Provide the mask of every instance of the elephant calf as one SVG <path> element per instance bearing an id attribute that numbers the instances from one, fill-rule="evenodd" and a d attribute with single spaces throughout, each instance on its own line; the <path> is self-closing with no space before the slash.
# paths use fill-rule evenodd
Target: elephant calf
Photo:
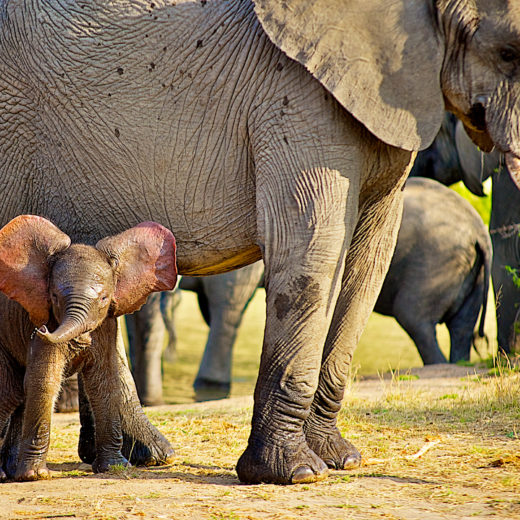
<path id="1" fill-rule="evenodd" d="M 481 308 L 482 312 L 479 331 L 482 337 L 488 291 L 492 252 L 490 237 L 481 218 L 468 202 L 452 190 L 435 181 L 424 178 L 409 178 L 404 191 L 404 207 L 402 221 L 393 258 L 375 307 L 376 312 L 394 317 L 414 341 L 424 364 L 447 362 L 438 345 L 435 328 L 437 323 L 446 323 L 451 339 L 450 362 L 469 360 L 474 328 Z"/>
<path id="2" fill-rule="evenodd" d="M 116 317 L 137 310 L 151 292 L 173 288 L 176 282 L 175 241 L 170 231 L 153 222 L 146 222 L 114 236 L 99 241 L 95 247 L 81 244 L 72 245 L 69 237 L 45 218 L 22 214 L 0 230 L 0 289 L 5 295 L 0 296 L 0 479 L 33 480 L 50 476 L 46 464 L 52 410 L 63 379 L 75 372 L 80 372 L 95 419 L 95 439 L 96 457 L 92 465 L 94 472 L 105 472 L 112 464 L 128 463 L 121 453 L 122 439 L 119 410 L 121 394 L 116 345 L 117 328 Z"/>

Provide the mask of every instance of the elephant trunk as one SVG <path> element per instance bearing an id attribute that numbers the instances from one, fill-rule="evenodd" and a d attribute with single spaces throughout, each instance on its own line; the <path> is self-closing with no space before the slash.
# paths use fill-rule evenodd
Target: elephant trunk
<path id="1" fill-rule="evenodd" d="M 45 324 L 37 330 L 38 336 L 50 343 L 56 344 L 68 342 L 88 331 L 89 329 L 87 317 L 88 317 L 88 310 L 83 306 L 70 303 L 66 306 L 63 319 L 58 327 L 54 332 L 50 332 Z"/>

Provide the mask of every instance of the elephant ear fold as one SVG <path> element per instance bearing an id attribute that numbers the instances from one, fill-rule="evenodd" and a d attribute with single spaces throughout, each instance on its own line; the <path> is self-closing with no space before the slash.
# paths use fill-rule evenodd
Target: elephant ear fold
<path id="1" fill-rule="evenodd" d="M 306 0 L 255 0 L 255 10 L 263 28 L 273 43 L 293 59 L 306 67 L 315 78 L 335 97 L 337 101 L 370 131 L 387 144 L 408 150 L 424 149 L 432 142 L 440 126 L 444 111 L 444 103 L 440 85 L 440 74 L 444 50 L 436 34 L 436 21 L 429 2 L 410 0 Z"/>
<path id="2" fill-rule="evenodd" d="M 38 327 L 46 323 L 49 319 L 50 303 L 48 292 L 49 257 L 69 247 L 71 242 L 69 237 L 49 221 L 41 217 L 32 215 L 21 215 L 12 220 L 0 230 L 0 290 L 10 298 L 21 304 L 28 313 L 33 324 Z"/>
<path id="3" fill-rule="evenodd" d="M 139 309 L 146 301 L 149 294 L 156 291 L 171 290 L 175 287 L 177 279 L 176 256 L 176 247 L 174 235 L 163 226 L 154 222 L 144 222 L 115 236 L 102 239 L 96 244 L 96 248 L 104 253 L 115 262 L 116 284 L 113 300 L 113 312 L 115 316 L 131 313 Z"/>

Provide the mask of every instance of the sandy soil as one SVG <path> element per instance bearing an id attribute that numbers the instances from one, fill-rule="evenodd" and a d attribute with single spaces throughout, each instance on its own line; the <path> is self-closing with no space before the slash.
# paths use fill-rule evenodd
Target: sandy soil
<path id="1" fill-rule="evenodd" d="M 483 455 L 482 467 L 467 453 L 480 443 L 494 442 L 492 449 L 520 453 L 520 441 L 498 436 L 490 441 L 479 440 L 479 433 L 438 433 L 429 437 L 422 431 L 407 430 L 405 424 L 388 452 L 381 454 L 378 447 L 395 430 L 372 431 L 369 437 L 360 431 L 354 441 L 363 451 L 366 463 L 357 471 L 332 471 L 327 480 L 316 484 L 292 486 L 256 485 L 240 485 L 234 471 L 237 456 L 245 446 L 252 401 L 249 397 L 193 404 L 158 407 L 146 409 L 177 448 L 177 460 L 169 467 L 124 470 L 106 475 L 93 475 L 88 466 L 80 463 L 74 449 L 59 440 L 64 433 L 74 436 L 79 428 L 77 414 L 56 414 L 53 421 L 53 431 L 58 435 L 49 452 L 49 467 L 56 472 L 50 481 L 0 484 L 0 518 L 13 520 L 73 518 L 90 519 L 207 519 L 211 520 L 266 519 L 370 519 L 375 518 L 421 520 L 487 518 L 520 518 L 520 497 L 500 483 L 520 471 L 518 460 L 495 459 Z M 411 388 L 437 395 L 463 391 L 464 377 L 474 369 L 449 366 L 413 370 L 420 378 L 406 383 Z M 368 403 L 377 402 L 389 386 L 375 376 L 354 384 L 351 392 Z M 225 438 L 211 432 L 215 421 L 223 421 L 228 430 Z M 176 418 L 176 433 L 170 433 L 164 416 Z M 233 435 L 238 446 L 227 449 Z M 196 423 L 197 435 L 187 429 Z M 218 443 L 225 448 L 218 452 Z"/>

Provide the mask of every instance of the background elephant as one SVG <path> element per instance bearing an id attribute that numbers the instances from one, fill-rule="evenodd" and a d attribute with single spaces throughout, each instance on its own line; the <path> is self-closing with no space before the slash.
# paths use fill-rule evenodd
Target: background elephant
<path id="1" fill-rule="evenodd" d="M 520 290 L 514 277 L 520 268 L 520 193 L 507 171 L 504 156 L 497 151 L 490 153 L 484 153 L 478 149 L 465 133 L 461 124 L 448 113 L 439 134 L 428 150 L 419 154 L 411 174 L 433 178 L 449 185 L 462 180 L 468 189 L 477 196 L 484 196 L 483 183 L 490 176 L 492 180 L 492 200 L 489 227 L 493 248 L 492 277 L 496 306 L 497 332 L 497 342 L 499 351 L 509 354 L 518 350 L 518 328 L 515 324 L 520 302 Z"/>
<path id="2" fill-rule="evenodd" d="M 147 222 L 119 234 L 99 241 L 95 247 L 78 244 L 72 245 L 69 237 L 46 219 L 29 214 L 15 218 L 0 230 L 0 290 L 4 293 L 0 299 L 1 328 L 0 333 L 0 431 L 5 439 L 0 439 L 0 480 L 13 476 L 19 480 L 31 480 L 50 477 L 45 461 L 49 444 L 51 414 L 63 377 L 80 370 L 95 420 L 95 437 L 96 457 L 92 465 L 95 472 L 107 471 L 111 465 L 128 463 L 121 453 L 122 437 L 119 413 L 121 394 L 119 383 L 116 343 L 117 330 L 116 317 L 137 309 L 151 292 L 172 288 L 176 283 L 175 242 L 172 233 L 158 224 Z M 22 422 L 17 418 L 24 408 Z M 15 449 L 17 458 L 9 452 Z"/>
<path id="3" fill-rule="evenodd" d="M 485 224 L 471 205 L 455 192 L 430 179 L 410 178 L 405 186 L 403 217 L 393 258 L 375 307 L 376 312 L 394 317 L 414 341 L 424 364 L 442 363 L 446 360 L 438 345 L 435 328 L 438 323 L 446 323 L 450 336 L 450 363 L 469 359 L 475 325 L 482 307 L 479 334 L 483 337 L 492 253 L 492 246 Z"/>
<path id="4" fill-rule="evenodd" d="M 193 385 L 196 400 L 218 399 L 228 397 L 231 387 L 232 351 L 243 315 L 263 277 L 263 263 L 257 262 L 248 266 L 222 274 L 204 277 L 181 277 L 177 292 L 152 295 L 142 309 L 126 317 L 131 365 L 139 397 L 143 405 L 156 405 L 162 402 L 162 377 L 161 360 L 163 355 L 171 356 L 176 340 L 174 321 L 174 310 L 180 298 L 180 293 L 184 290 L 196 292 L 202 316 L 210 328 L 203 356 Z M 169 344 L 163 354 L 166 336 Z"/>
<path id="5" fill-rule="evenodd" d="M 180 291 L 176 290 L 152 294 L 141 309 L 132 314 L 125 317 L 129 348 L 130 365 L 141 404 L 149 406 L 156 405 L 163 403 L 162 375 L 162 361 L 163 357 L 172 363 L 175 359 L 176 353 L 176 334 L 174 324 L 174 312 L 180 300 Z"/>
<path id="6" fill-rule="evenodd" d="M 461 167 L 465 177 L 478 191 L 482 189 L 482 184 L 488 177 L 492 178 L 492 200 L 489 227 L 493 248 L 492 278 L 496 304 L 497 334 L 498 347 L 500 351 L 509 354 L 519 350 L 517 315 L 520 304 L 520 289 L 517 276 L 520 269 L 520 192 L 511 179 L 503 155 L 496 151 L 492 153 L 484 154 L 473 145 L 460 125 L 457 125 L 456 138 L 456 145 L 460 157 Z"/>
<path id="7" fill-rule="evenodd" d="M 360 454 L 336 427 L 352 354 L 377 298 L 395 246 L 402 208 L 402 189 L 416 151 L 427 147 L 437 134 L 446 107 L 463 121 L 476 144 L 488 151 L 494 144 L 505 153 L 511 175 L 520 174 L 520 83 L 517 76 L 520 12 L 512 2 L 480 0 L 397 0 L 382 6 L 380 0 L 285 0 L 185 2 L 124 3 L 89 0 L 79 10 L 54 0 L 27 5 L 23 0 L 4 0 L 0 5 L 0 169 L 6 186 L 0 224 L 24 212 L 47 216 L 76 241 L 92 242 L 150 218 L 172 229 L 178 241 L 178 265 L 181 275 L 217 275 L 261 259 L 265 262 L 266 325 L 249 442 L 236 468 L 242 482 L 307 482 L 326 477 L 329 467 L 346 468 L 360 464 Z M 152 449 L 156 445 L 147 423 L 129 404 L 135 395 L 127 367 L 120 362 L 122 430 Z"/>

